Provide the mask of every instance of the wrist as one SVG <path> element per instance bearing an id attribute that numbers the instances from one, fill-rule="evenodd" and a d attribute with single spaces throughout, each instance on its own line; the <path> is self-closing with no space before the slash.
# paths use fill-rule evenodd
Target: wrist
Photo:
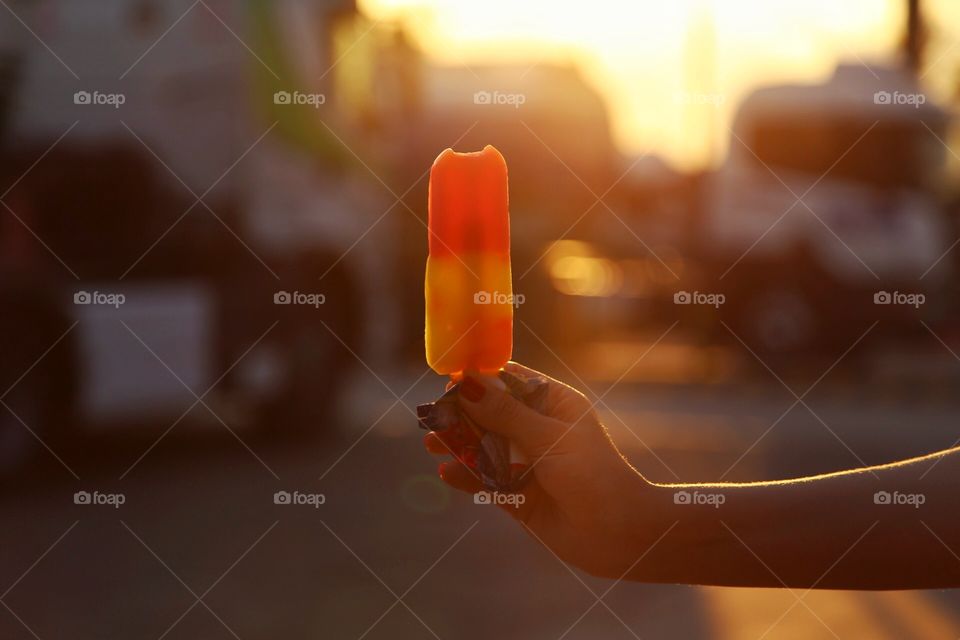
<path id="1" fill-rule="evenodd" d="M 696 541 L 679 539 L 693 534 L 697 529 L 679 525 L 674 499 L 676 488 L 669 485 L 662 485 L 649 482 L 638 473 L 634 472 L 628 500 L 629 518 L 629 559 L 627 579 L 649 582 L 672 582 L 671 573 L 678 561 L 677 550 L 688 549 Z"/>

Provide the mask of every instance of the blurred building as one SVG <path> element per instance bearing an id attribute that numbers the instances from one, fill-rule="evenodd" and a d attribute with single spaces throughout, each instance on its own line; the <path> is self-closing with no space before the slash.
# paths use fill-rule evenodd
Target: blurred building
<path id="1" fill-rule="evenodd" d="M 169 424 L 208 389 L 216 414 L 233 415 L 235 427 L 294 429 L 300 424 L 323 424 L 316 411 L 331 412 L 358 343 L 365 308 L 390 317 L 389 284 L 371 275 L 386 270 L 389 244 L 377 239 L 387 225 L 369 234 L 372 244 L 354 246 L 391 200 L 371 176 L 356 173 L 351 145 L 358 137 L 346 102 L 335 99 L 335 68 L 345 32 L 363 22 L 352 1 L 262 2 L 214 0 L 204 3 L 128 0 L 90 5 L 68 1 L 13 2 L 0 20 L 0 72 L 3 76 L 0 192 L 5 206 L 0 242 L 7 249 L 0 270 L 0 290 L 5 308 L 1 378 L 11 383 L 52 344 L 57 346 L 18 385 L 13 409 L 44 438 L 77 425 Z M 24 431 L 11 414 L 0 418 L 0 448 L 8 465 L 19 463 L 36 442 L 5 439 Z M 295 293 L 324 295 L 328 303 L 311 306 L 290 303 Z M 93 304 L 98 292 L 122 303 L 112 307 Z M 189 418 L 210 423 L 211 412 L 193 411 Z"/>

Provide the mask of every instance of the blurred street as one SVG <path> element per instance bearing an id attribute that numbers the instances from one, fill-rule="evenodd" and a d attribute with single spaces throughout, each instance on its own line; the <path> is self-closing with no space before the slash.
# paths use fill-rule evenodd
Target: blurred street
<path id="1" fill-rule="evenodd" d="M 0 1 L 0 640 L 381 638 L 438 640 L 960 638 L 960 591 L 847 592 L 650 585 L 594 579 L 568 566 L 498 509 L 446 486 L 422 443 L 415 407 L 442 395 L 446 374 L 495 371 L 511 358 L 581 389 L 635 469 L 655 483 L 748 482 L 795 478 L 904 460 L 960 446 L 960 4 L 946 0 L 593 2 L 581 5 L 440 0 L 41 0 Z M 831 585 L 957 585 L 960 533 L 945 504 L 959 483 L 944 464 L 910 480 L 909 493 L 878 484 L 872 501 L 833 503 L 869 475 L 813 482 L 777 484 L 741 521 L 723 517 L 684 522 L 704 544 L 678 541 L 661 566 L 693 571 L 676 579 L 715 584 L 778 584 L 738 559 L 751 539 L 803 574 L 846 538 L 837 532 L 883 514 L 895 535 L 876 539 L 865 562 L 839 556 Z M 623 479 L 609 458 L 575 458 L 552 498 L 579 498 L 563 482 L 601 491 Z M 621 513 L 592 498 L 560 524 L 601 537 Z M 490 440 L 456 422 L 449 433 L 482 468 Z M 605 541 L 579 538 L 563 556 L 603 556 Z M 816 532 L 805 513 L 833 513 Z M 543 389 L 527 380 L 525 402 Z"/>
<path id="2" fill-rule="evenodd" d="M 250 439 L 251 454 L 224 430 L 197 441 L 170 434 L 130 469 L 150 443 L 132 441 L 95 456 L 96 468 L 85 467 L 85 449 L 101 446 L 93 442 L 59 453 L 80 478 L 76 480 L 51 457 L 20 485 L 4 491 L 0 575 L 6 612 L 0 616 L 0 638 L 295 638 L 674 638 L 952 638 L 960 634 L 960 603 L 955 592 L 814 592 L 643 585 L 597 580 L 567 568 L 498 510 L 451 491 L 436 478 L 434 461 L 421 449 L 421 433 L 407 408 L 435 397 L 443 383 L 433 374 L 426 375 L 405 394 L 420 372 L 398 370 L 379 379 L 361 370 L 351 393 L 351 417 L 338 425 L 339 436 L 283 446 Z M 598 405 L 616 441 L 641 471 L 657 481 L 775 478 L 874 463 L 948 447 L 956 438 L 956 402 L 949 394 L 896 397 L 828 375 L 806 399 L 778 421 L 795 399 L 774 379 L 739 386 L 620 383 Z M 122 506 L 72 504 L 77 490 L 124 494 Z M 278 490 L 324 495 L 323 505 L 275 505 L 272 495 Z M 590 388 L 603 395 L 613 381 L 591 380 Z M 635 367 L 651 376 L 657 367 Z M 960 561 L 944 550 L 944 562 Z"/>

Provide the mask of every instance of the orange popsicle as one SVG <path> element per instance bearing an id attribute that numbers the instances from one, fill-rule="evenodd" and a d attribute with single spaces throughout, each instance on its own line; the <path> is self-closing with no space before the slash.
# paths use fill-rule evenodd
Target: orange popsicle
<path id="1" fill-rule="evenodd" d="M 439 374 L 455 376 L 466 371 L 493 373 L 501 368 L 510 358 L 512 350 L 513 303 L 510 258 L 507 167 L 503 157 L 493 146 L 488 145 L 480 152 L 458 153 L 448 148 L 437 157 L 431 169 L 429 188 L 429 246 L 425 282 L 426 315 L 425 340 L 427 363 Z"/>

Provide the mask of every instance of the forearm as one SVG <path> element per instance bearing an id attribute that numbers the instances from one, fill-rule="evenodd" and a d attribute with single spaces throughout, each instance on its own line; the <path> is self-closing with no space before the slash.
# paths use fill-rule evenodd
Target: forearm
<path id="1" fill-rule="evenodd" d="M 630 578 L 644 581 L 767 587 L 885 589 L 960 586 L 960 531 L 960 449 L 900 463 L 789 481 L 743 484 L 653 485 L 645 501 L 646 527 L 664 535 L 657 541 L 647 535 L 636 551 L 647 553 L 630 572 Z M 881 491 L 888 492 L 894 505 L 874 498 Z"/>

